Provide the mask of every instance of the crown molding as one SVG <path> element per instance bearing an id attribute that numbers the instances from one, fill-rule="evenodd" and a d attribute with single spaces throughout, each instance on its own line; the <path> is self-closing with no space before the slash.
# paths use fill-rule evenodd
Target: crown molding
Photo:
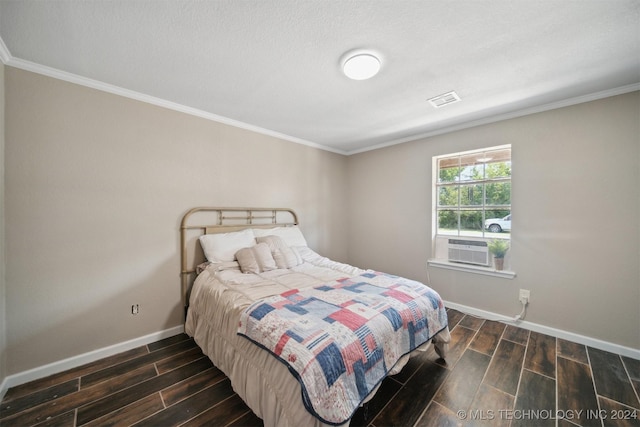
<path id="1" fill-rule="evenodd" d="M 347 156 L 375 150 L 479 126 L 579 104 L 640 90 L 640 83 L 636 83 L 555 102 L 476 120 L 441 128 L 421 134 L 395 140 L 356 150 L 342 150 L 309 141 L 201 110 L 106 83 L 32 62 L 13 57 L 0 36 L 0 59 L 6 65 L 110 93 L 191 115 L 283 140 L 338 154 Z"/>
<path id="2" fill-rule="evenodd" d="M 628 85 L 606 90 L 576 97 L 542 105 L 523 109 L 513 112 L 496 115 L 481 119 L 471 121 L 456 125 L 440 128 L 436 130 L 413 136 L 392 141 L 361 149 L 347 151 L 346 154 L 351 155 L 375 150 L 409 142 L 479 126 L 543 112 L 597 100 L 640 90 L 640 82 Z"/>
<path id="3" fill-rule="evenodd" d="M 11 55 L 7 47 L 2 38 L 1 36 L 0 39 L 0 59 L 2 63 L 7 64 L 11 59 Z"/>
<path id="4" fill-rule="evenodd" d="M 302 139 L 229 118 L 145 94 L 78 75 L 18 58 L 12 57 L 0 37 L 0 58 L 6 65 L 61 80 L 98 90 L 132 99 L 194 116 L 272 137 L 283 140 L 343 155 L 347 155 L 346 151 L 333 148 Z"/>

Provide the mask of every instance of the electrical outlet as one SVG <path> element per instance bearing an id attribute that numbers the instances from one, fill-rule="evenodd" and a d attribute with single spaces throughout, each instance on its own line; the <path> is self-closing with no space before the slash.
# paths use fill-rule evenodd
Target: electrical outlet
<path id="1" fill-rule="evenodd" d="M 135 304 L 131 306 L 131 314 L 133 315 L 137 315 L 139 312 L 139 304 Z"/>
<path id="2" fill-rule="evenodd" d="M 519 301 L 523 303 L 524 304 L 528 304 L 530 300 L 530 291 L 525 289 L 520 289 L 519 294 Z"/>

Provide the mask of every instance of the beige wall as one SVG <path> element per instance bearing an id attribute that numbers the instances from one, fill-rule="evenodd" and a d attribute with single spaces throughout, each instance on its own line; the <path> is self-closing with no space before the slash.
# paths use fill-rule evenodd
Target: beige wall
<path id="1" fill-rule="evenodd" d="M 0 361 L 0 378 L 181 324 L 179 285 L 178 225 L 183 212 L 196 205 L 282 206 L 296 208 L 311 246 L 328 257 L 427 281 L 426 261 L 431 255 L 431 156 L 508 143 L 513 145 L 514 177 L 514 214 L 513 267 L 518 274 L 514 281 L 430 268 L 431 284 L 449 301 L 509 316 L 519 312 L 518 288 L 532 290 L 528 321 L 640 349 L 640 204 L 639 95 L 635 93 L 520 118 L 347 157 L 295 144 L 6 66 L 4 73 L 6 109 L 4 205 L 6 268 L 6 323 L 0 327 L 0 345 L 5 337 L 7 346 Z M 129 314 L 132 303 L 142 306 L 139 316 Z"/>
<path id="2" fill-rule="evenodd" d="M 5 290 L 6 286 L 5 277 L 5 244 L 4 213 L 5 209 L 4 194 L 4 183 L 5 179 L 4 166 L 4 141 L 5 137 L 4 114 L 5 99 L 4 90 L 4 65 L 0 63 L 0 386 L 6 377 L 6 315 Z"/>
<path id="3" fill-rule="evenodd" d="M 511 253 L 513 269 L 518 276 L 511 280 L 429 267 L 431 284 L 448 301 L 507 316 L 519 313 L 518 289 L 522 288 L 531 290 L 531 302 L 525 320 L 640 350 L 640 95 L 635 92 L 628 94 L 505 121 L 351 156 L 348 171 L 349 215 L 349 261 L 354 264 L 378 269 L 427 281 L 426 260 L 431 257 L 432 156 L 510 143 L 513 149 L 513 201 L 514 229 Z"/>
<path id="4" fill-rule="evenodd" d="M 193 206 L 289 206 L 297 211 L 310 246 L 334 258 L 346 260 L 346 225 L 344 209 L 346 202 L 346 157 L 277 139 L 6 66 L 6 179 L 5 183 L 6 227 L 7 374 L 13 374 L 182 324 L 179 284 L 179 222 L 184 212 Z M 140 304 L 141 312 L 136 317 L 130 314 L 131 304 Z"/>

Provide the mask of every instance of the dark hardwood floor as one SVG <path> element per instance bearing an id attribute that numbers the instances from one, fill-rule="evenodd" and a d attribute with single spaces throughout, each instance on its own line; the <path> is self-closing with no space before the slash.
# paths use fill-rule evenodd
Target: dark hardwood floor
<path id="1" fill-rule="evenodd" d="M 640 426 L 640 361 L 496 322 L 476 318 L 451 309 L 448 313 L 452 340 L 446 363 L 431 351 L 412 359 L 401 373 L 385 380 L 376 396 L 355 413 L 351 426 L 559 426 Z M 197 426 L 262 426 L 261 422 L 232 390 L 229 380 L 206 358 L 192 340 L 183 334 L 151 344 L 74 369 L 10 389 L 0 404 L 0 426 L 99 426 L 116 425 L 165 426 L 174 425 Z"/>

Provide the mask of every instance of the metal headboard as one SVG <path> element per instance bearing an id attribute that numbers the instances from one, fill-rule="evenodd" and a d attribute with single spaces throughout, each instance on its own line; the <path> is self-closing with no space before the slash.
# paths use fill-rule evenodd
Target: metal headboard
<path id="1" fill-rule="evenodd" d="M 248 228 L 271 228 L 281 226 L 289 226 L 298 225 L 298 216 L 292 209 L 284 208 L 256 208 L 214 207 L 197 207 L 191 209 L 184 214 L 180 227 L 181 261 L 181 294 L 185 313 L 188 306 L 192 278 L 195 274 L 197 265 L 205 261 L 204 256 L 197 240 L 202 234 L 223 233 L 237 231 Z"/>

